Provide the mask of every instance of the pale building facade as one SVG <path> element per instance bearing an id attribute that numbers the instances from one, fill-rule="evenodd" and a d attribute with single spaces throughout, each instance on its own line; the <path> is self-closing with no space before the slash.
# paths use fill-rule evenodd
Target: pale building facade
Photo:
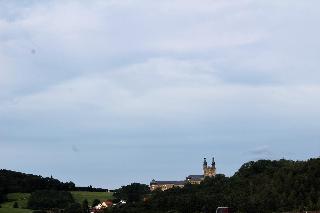
<path id="1" fill-rule="evenodd" d="M 152 191 L 158 189 L 162 190 L 162 191 L 175 187 L 180 187 L 180 188 L 184 187 L 184 185 L 189 183 L 192 184 L 199 184 L 207 177 L 214 177 L 216 174 L 216 169 L 214 157 L 212 160 L 211 166 L 208 166 L 208 164 L 206 160 L 206 158 L 204 158 L 203 167 L 203 175 L 191 175 L 187 176 L 185 180 L 181 181 L 160 181 L 152 180 L 150 183 L 150 190 Z"/>
<path id="2" fill-rule="evenodd" d="M 152 191 L 158 189 L 162 190 L 163 191 L 174 187 L 178 187 L 182 188 L 187 183 L 184 181 L 160 181 L 152 180 L 150 184 L 150 190 Z"/>

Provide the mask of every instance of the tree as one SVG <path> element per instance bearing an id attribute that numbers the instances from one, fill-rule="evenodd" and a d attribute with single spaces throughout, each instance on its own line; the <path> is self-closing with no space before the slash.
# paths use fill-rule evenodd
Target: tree
<path id="1" fill-rule="evenodd" d="M 123 186 L 115 191 L 114 196 L 115 197 L 119 199 L 126 200 L 126 201 L 131 203 L 134 202 L 138 202 L 142 200 L 146 194 L 149 194 L 150 192 L 149 186 L 148 186 L 144 184 L 136 183 L 132 183 L 132 184 L 125 186 Z"/>
<path id="2" fill-rule="evenodd" d="M 252 161 L 245 164 L 230 178 L 223 175 L 217 175 L 212 178 L 207 178 L 199 185 L 187 185 L 183 188 L 174 188 L 164 191 L 153 191 L 146 201 L 140 203 L 141 197 L 125 206 L 123 212 L 148 212 L 148 213 L 173 211 L 193 213 L 198 212 L 214 212 L 218 206 L 225 206 L 232 207 L 237 212 L 242 212 L 253 213 L 258 212 L 262 213 L 275 212 L 288 212 L 294 210 L 311 210 L 320 208 L 320 177 L 320 158 L 304 161 L 294 161 L 282 159 L 278 161 L 264 160 Z M 123 199 L 127 199 L 132 202 L 132 197 L 137 197 L 136 189 L 137 187 L 132 184 L 116 190 L 114 196 Z"/>
<path id="3" fill-rule="evenodd" d="M 56 179 L 47 177 L 47 178 L 42 177 L 37 175 L 27 174 L 22 173 L 8 170 L 0 169 L 0 203 L 1 201 L 1 194 L 13 193 L 18 192 L 33 192 L 37 190 L 61 190 L 70 191 L 75 189 L 75 184 L 71 182 L 69 182 L 63 183 Z"/>
<path id="4" fill-rule="evenodd" d="M 14 202 L 13 207 L 14 208 L 19 208 L 19 206 L 17 202 Z"/>
<path id="5" fill-rule="evenodd" d="M 82 211 L 81 205 L 78 203 L 73 203 L 71 204 L 66 208 L 64 212 L 67 213 L 81 213 Z"/>
<path id="6" fill-rule="evenodd" d="M 7 197 L 5 193 L 3 188 L 0 187 L 0 203 L 5 202 L 3 201 L 7 201 Z M 0 181 L 1 183 L 1 178 Z"/>
<path id="7" fill-rule="evenodd" d="M 319 198 L 318 198 L 316 206 L 317 206 L 317 209 L 320 209 L 320 195 Z"/>
<path id="8" fill-rule="evenodd" d="M 83 199 L 82 206 L 82 212 L 84 213 L 88 213 L 89 211 L 89 205 L 87 199 L 85 199 L 84 201 Z"/>
<path id="9" fill-rule="evenodd" d="M 42 209 L 50 209 L 55 208 L 64 209 L 74 202 L 74 200 L 70 192 L 62 191 L 46 190 L 44 190 L 40 191 L 32 192 L 28 201 L 28 208 L 37 210 Z"/>
<path id="10" fill-rule="evenodd" d="M 94 199 L 92 205 L 92 207 L 94 207 L 101 203 L 99 199 Z"/>

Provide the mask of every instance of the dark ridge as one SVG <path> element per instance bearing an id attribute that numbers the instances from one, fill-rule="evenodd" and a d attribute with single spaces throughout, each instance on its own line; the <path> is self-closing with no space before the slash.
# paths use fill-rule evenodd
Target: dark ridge
<path id="1" fill-rule="evenodd" d="M 3 194 L 19 192 L 30 193 L 39 190 L 46 190 L 69 191 L 106 191 L 106 189 L 99 188 L 95 188 L 91 186 L 85 187 L 76 187 L 74 183 L 70 181 L 71 182 L 62 182 L 57 179 L 50 177 L 43 177 L 39 175 L 27 174 L 19 172 L 4 169 L 0 169 L 0 193 Z"/>

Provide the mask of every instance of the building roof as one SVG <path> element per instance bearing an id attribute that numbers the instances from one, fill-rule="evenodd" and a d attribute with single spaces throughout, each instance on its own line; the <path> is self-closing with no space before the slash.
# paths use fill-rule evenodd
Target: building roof
<path id="1" fill-rule="evenodd" d="M 204 175 L 189 175 L 189 177 L 188 175 L 186 179 L 189 180 L 203 180 L 204 179 Z"/>
<path id="2" fill-rule="evenodd" d="M 167 184 L 174 185 L 183 185 L 187 182 L 183 181 L 160 181 L 152 180 L 150 184 L 151 185 L 163 185 Z"/>

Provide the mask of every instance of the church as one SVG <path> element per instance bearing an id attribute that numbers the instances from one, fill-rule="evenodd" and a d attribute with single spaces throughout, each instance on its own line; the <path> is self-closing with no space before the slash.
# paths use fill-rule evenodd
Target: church
<path id="1" fill-rule="evenodd" d="M 187 176 L 185 180 L 177 181 L 160 181 L 152 180 L 150 183 L 150 187 L 151 191 L 158 189 L 162 190 L 162 191 L 175 187 L 180 187 L 180 188 L 184 187 L 184 185 L 189 183 L 192 184 L 199 184 L 207 177 L 214 177 L 216 174 L 216 167 L 214 158 L 212 158 L 212 161 L 211 166 L 208 166 L 208 164 L 206 158 L 204 158 L 203 167 L 203 175 L 191 175 Z"/>

